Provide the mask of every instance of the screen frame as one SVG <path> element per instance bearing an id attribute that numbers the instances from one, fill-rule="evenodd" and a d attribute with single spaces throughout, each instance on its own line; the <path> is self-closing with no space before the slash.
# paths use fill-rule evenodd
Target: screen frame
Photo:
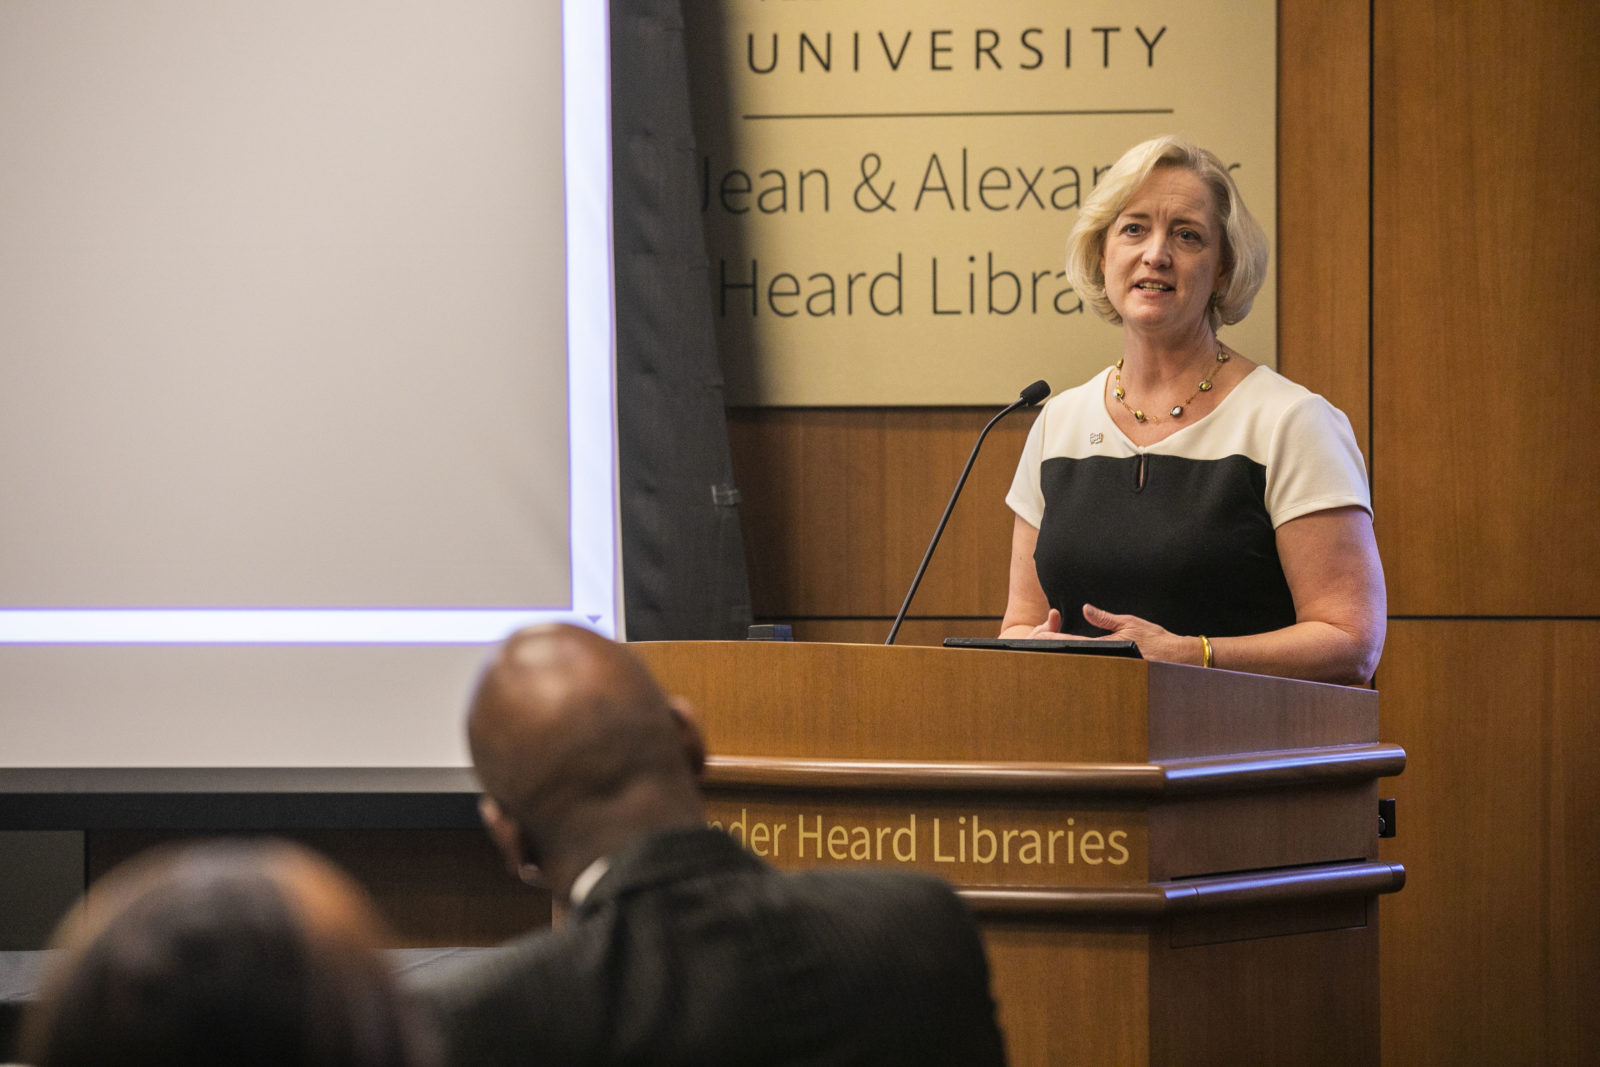
<path id="1" fill-rule="evenodd" d="M 623 632 L 615 402 L 615 327 L 612 240 L 608 5 L 561 0 L 567 339 L 568 450 L 570 604 L 511 608 L 307 609 L 284 606 L 244 609 L 190 608 L 0 608 L 0 645 L 48 644 L 485 644 L 521 627 L 545 621 L 580 624 L 612 638 Z M 579 537 L 576 532 L 609 529 L 610 538 Z"/>

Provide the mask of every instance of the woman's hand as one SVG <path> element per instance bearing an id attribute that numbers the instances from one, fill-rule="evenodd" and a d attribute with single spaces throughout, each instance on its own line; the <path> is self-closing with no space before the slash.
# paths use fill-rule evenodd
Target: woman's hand
<path id="1" fill-rule="evenodd" d="M 1086 603 L 1082 608 L 1084 617 L 1092 626 L 1112 632 L 1087 640 L 1131 640 L 1136 644 L 1142 657 L 1148 661 L 1159 661 L 1200 664 L 1202 655 L 1198 639 L 1175 635 L 1155 624 L 1136 616 L 1111 613 Z M 1043 622 L 1024 635 L 1014 633 L 1010 636 L 1025 636 L 1030 639 L 1068 639 L 1076 636 L 1062 632 L 1062 614 L 1052 607 Z"/>
<path id="2" fill-rule="evenodd" d="M 1051 608 L 1048 612 L 1045 622 L 1036 627 L 1026 636 L 1030 639 L 1064 639 L 1070 636 L 1062 633 L 1062 616 L 1058 610 Z"/>
<path id="3" fill-rule="evenodd" d="M 1136 616 L 1110 613 L 1090 604 L 1085 604 L 1082 610 L 1084 617 L 1092 626 L 1112 632 L 1095 638 L 1101 640 L 1132 640 L 1145 660 L 1182 663 L 1199 665 L 1202 661 L 1202 650 L 1198 637 L 1185 637 L 1173 634 L 1158 625 Z M 1059 615 L 1056 620 L 1059 627 Z"/>

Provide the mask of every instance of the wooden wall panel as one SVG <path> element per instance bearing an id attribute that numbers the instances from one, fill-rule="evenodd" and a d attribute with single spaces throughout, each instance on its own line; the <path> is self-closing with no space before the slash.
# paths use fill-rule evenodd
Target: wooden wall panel
<path id="1" fill-rule="evenodd" d="M 346 871 L 370 896 L 375 908 L 403 947 L 485 946 L 498 944 L 550 923 L 550 898 L 548 892 L 523 885 L 512 877 L 485 832 L 478 829 L 448 830 L 310 829 L 275 832 L 270 836 L 294 840 L 326 856 Z M 223 834 L 154 830 L 92 830 L 86 832 L 86 874 L 90 885 L 126 859 L 153 847 L 178 842 L 214 838 Z M 225 836 L 261 836 L 243 831 Z"/>
<path id="2" fill-rule="evenodd" d="M 1369 0 L 1333 0 L 1316 4 L 1286 1 L 1280 4 L 1278 191 L 1279 371 L 1327 398 L 1348 416 L 1370 464 L 1369 406 Z"/>
<path id="3" fill-rule="evenodd" d="M 1397 1064 L 1589 1062 L 1600 1052 L 1600 1026 L 1589 1004 L 1600 981 L 1600 896 L 1594 847 L 1600 836 L 1595 714 L 1600 684 L 1600 552 L 1592 533 L 1600 522 L 1600 419 L 1581 411 L 1600 398 L 1600 276 L 1600 169 L 1592 149 L 1600 130 L 1600 78 L 1592 58 L 1600 38 L 1600 8 L 1588 3 L 1420 2 L 1373 5 L 1373 459 L 1379 536 L 1394 617 L 1377 683 L 1383 695 L 1384 736 L 1407 747 L 1411 762 L 1392 788 L 1401 802 L 1400 837 L 1384 850 L 1409 868 L 1407 889 L 1383 903 L 1384 1061 Z"/>
<path id="4" fill-rule="evenodd" d="M 1600 4 L 1420 1 L 1375 6 L 1374 204 L 1375 481 L 1391 611 L 1398 615 L 1600 615 L 1600 439 L 1600 269 L 1600 65 Z"/>
<path id="5" fill-rule="evenodd" d="M 904 596 L 977 435 L 996 409 L 984 408 L 862 409 L 735 409 L 729 413 L 730 447 L 738 486 L 756 619 L 805 625 L 807 620 L 862 620 L 883 637 Z M 913 604 L 913 616 L 991 619 L 978 632 L 994 632 L 1004 608 L 1012 515 L 1003 502 L 1033 414 L 1019 411 L 990 433 Z"/>
<path id="6" fill-rule="evenodd" d="M 1576 1064 L 1600 1052 L 1600 1016 L 1592 1007 L 1600 985 L 1600 907 L 1595 850 L 1600 840 L 1600 717 L 1595 714 L 1600 685 L 1600 621 L 1426 621 L 1392 623 L 1380 682 L 1384 739 L 1403 745 L 1411 756 L 1404 774 L 1381 785 L 1397 802 L 1399 836 L 1382 843 L 1381 859 L 1406 865 L 1406 889 L 1382 900 L 1381 939 L 1384 1062 L 1408 1065 L 1480 1063 Z"/>

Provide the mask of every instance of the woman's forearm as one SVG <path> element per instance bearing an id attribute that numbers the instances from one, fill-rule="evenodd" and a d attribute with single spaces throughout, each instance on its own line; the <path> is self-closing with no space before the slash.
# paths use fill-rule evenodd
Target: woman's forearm
<path id="1" fill-rule="evenodd" d="M 1283 629 L 1260 634 L 1231 637 L 1208 637 L 1213 653 L 1213 664 L 1216 668 L 1291 677 L 1349 685 L 1363 685 L 1370 681 L 1376 669 L 1384 638 L 1384 621 L 1380 619 L 1363 627 L 1348 629 L 1319 621 L 1299 622 Z M 1194 641 L 1197 651 L 1200 645 L 1197 635 Z"/>

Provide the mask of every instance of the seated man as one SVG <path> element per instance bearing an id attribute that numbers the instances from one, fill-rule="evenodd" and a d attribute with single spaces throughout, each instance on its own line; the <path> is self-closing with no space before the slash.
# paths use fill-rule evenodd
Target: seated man
<path id="1" fill-rule="evenodd" d="M 489 831 L 515 872 L 542 876 L 553 897 L 554 930 L 532 934 L 466 972 L 423 991 L 444 1029 L 449 1057 L 455 1064 L 672 1064 L 983 1065 L 1004 1063 L 983 949 L 971 917 L 950 887 L 932 877 L 898 872 L 776 872 L 705 821 L 697 779 L 705 755 L 699 731 L 682 701 L 667 698 L 641 663 L 622 646 L 574 626 L 532 628 L 511 637 L 487 667 L 469 710 L 468 733 Z"/>

